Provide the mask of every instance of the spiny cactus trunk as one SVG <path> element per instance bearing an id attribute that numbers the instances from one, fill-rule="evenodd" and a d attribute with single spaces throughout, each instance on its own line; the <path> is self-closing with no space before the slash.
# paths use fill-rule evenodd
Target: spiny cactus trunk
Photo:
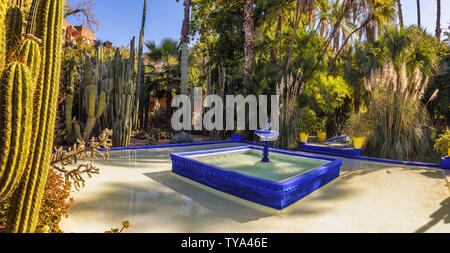
<path id="1" fill-rule="evenodd" d="M 111 64 L 111 78 L 114 87 L 112 93 L 113 102 L 111 100 L 109 113 L 112 113 L 113 145 L 117 147 L 128 147 L 133 127 L 133 118 L 136 108 L 134 108 L 135 100 L 136 99 L 135 94 L 137 87 L 135 80 L 135 68 L 134 64 L 135 54 L 135 38 L 133 38 L 130 44 L 130 59 L 123 59 L 119 51 L 117 51 Z"/>
<path id="2" fill-rule="evenodd" d="M 84 141 L 88 141 L 89 138 L 95 125 L 95 124 L 102 114 L 105 108 L 106 94 L 105 92 L 101 92 L 98 98 L 98 102 L 96 105 L 97 95 L 97 88 L 95 85 L 91 85 L 86 88 L 87 90 L 88 116 L 88 120 L 84 129 L 83 134 L 82 136 Z M 96 111 L 96 107 L 97 105 L 97 109 Z"/>
<path id="3" fill-rule="evenodd" d="M 42 199 L 47 178 L 52 147 L 53 143 L 54 127 L 56 116 L 57 99 L 59 88 L 60 69 L 61 61 L 61 34 L 65 0 L 41 0 L 38 5 L 38 16 L 36 20 L 36 36 L 42 39 L 42 70 L 36 92 L 38 92 L 33 106 L 35 110 L 33 118 L 33 132 L 31 140 L 31 153 L 23 179 L 15 193 L 12 199 L 7 225 L 7 232 L 13 233 L 18 232 L 27 233 L 34 232 L 37 224 Z"/>
<path id="4" fill-rule="evenodd" d="M 29 72 L 25 65 L 18 63 L 12 63 L 7 69 L 2 78 L 0 88 L 0 105 L 3 105 L 0 109 L 0 122 L 1 136 L 2 140 L 0 144 L 0 200 L 7 199 L 16 188 L 25 169 L 29 153 L 29 147 L 31 135 L 31 123 L 33 107 L 32 104 L 32 91 L 33 89 Z"/>
<path id="5" fill-rule="evenodd" d="M 6 30 L 6 45 L 7 55 L 12 55 L 16 48 L 20 39 L 22 33 L 23 17 L 21 9 L 17 6 L 11 6 L 8 10 L 7 12 L 5 21 L 7 29 Z"/>
<path id="6" fill-rule="evenodd" d="M 88 141 L 95 126 L 95 125 L 102 115 L 104 111 L 106 102 L 106 92 L 102 91 L 98 94 L 98 85 L 101 91 L 104 87 L 104 81 L 102 55 L 102 50 L 99 46 L 97 49 L 97 58 L 94 65 L 88 55 L 85 55 L 85 63 L 80 66 L 79 68 L 82 75 L 82 82 L 84 85 L 80 87 L 80 91 L 79 102 L 85 104 L 86 114 L 87 121 L 82 134 L 80 134 L 81 128 L 77 122 L 73 122 L 73 118 L 72 113 L 74 97 L 74 70 L 71 71 L 70 76 L 70 81 L 71 93 L 66 97 L 65 104 L 65 122 L 67 133 L 67 141 L 74 142 L 78 139 L 84 140 L 86 142 Z M 81 122 L 79 118 L 77 114 L 78 122 Z M 79 114 L 84 112 L 80 110 Z M 75 132 L 73 131 L 73 127 L 75 127 Z"/>
<path id="7" fill-rule="evenodd" d="M 27 66 L 29 68 L 32 80 L 33 83 L 36 84 L 39 76 L 41 65 L 41 58 L 39 44 L 35 41 L 28 39 L 23 42 L 19 55 L 20 54 L 21 59 Z"/>
<path id="8" fill-rule="evenodd" d="M 6 56 L 6 29 L 5 22 L 4 22 L 7 10 L 7 0 L 0 0 L 0 22 L 1 20 L 0 24 L 0 70 L 3 70 L 5 64 Z"/>

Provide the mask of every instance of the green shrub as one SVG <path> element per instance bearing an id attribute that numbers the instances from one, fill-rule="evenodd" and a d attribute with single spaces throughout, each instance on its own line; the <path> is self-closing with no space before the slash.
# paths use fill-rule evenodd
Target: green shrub
<path id="1" fill-rule="evenodd" d="M 428 79 L 424 77 L 421 71 L 417 68 L 411 75 L 407 72 L 405 63 L 401 66 L 399 71 L 395 70 L 393 63 L 387 62 L 383 68 L 373 71 L 370 78 L 366 83 L 366 87 L 369 93 L 369 97 L 368 114 L 371 125 L 371 134 L 368 139 L 367 152 L 373 156 L 399 160 L 414 160 L 425 156 L 432 148 L 432 142 L 429 116 L 424 106 L 421 102 L 424 92 L 428 84 Z"/>
<path id="2" fill-rule="evenodd" d="M 181 132 L 173 136 L 171 140 L 171 144 L 191 143 L 195 142 L 193 136 L 185 132 Z"/>
<path id="3" fill-rule="evenodd" d="M 320 131 L 326 131 L 326 127 L 327 119 L 328 118 L 325 117 L 317 119 L 317 130 Z"/>
<path id="4" fill-rule="evenodd" d="M 448 155 L 448 148 L 450 148 L 450 131 L 448 128 L 442 135 L 441 134 L 437 140 L 436 139 L 435 145 L 434 147 L 436 151 L 445 156 Z"/>
<path id="5" fill-rule="evenodd" d="M 367 137 L 370 131 L 370 124 L 367 113 L 352 113 L 346 123 L 346 133 L 353 137 Z"/>
<path id="6" fill-rule="evenodd" d="M 296 122 L 298 132 L 309 133 L 307 134 L 317 131 L 317 126 L 318 121 L 315 112 L 313 111 L 308 107 L 303 107 L 302 109 L 298 110 L 298 111 L 295 116 L 295 124 Z"/>

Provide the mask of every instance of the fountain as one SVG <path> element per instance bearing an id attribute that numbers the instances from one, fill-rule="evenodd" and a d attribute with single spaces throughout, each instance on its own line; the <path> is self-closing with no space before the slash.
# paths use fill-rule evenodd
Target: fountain
<path id="1" fill-rule="evenodd" d="M 279 210 L 283 209 L 339 177 L 342 161 L 337 159 L 305 154 L 278 149 L 271 149 L 269 158 L 269 142 L 277 140 L 279 133 L 270 129 L 270 125 L 268 121 L 264 130 L 254 132 L 264 143 L 264 148 L 240 143 L 234 143 L 232 147 L 181 153 L 171 153 L 172 172 L 182 179 L 186 179 L 245 200 Z M 261 151 L 263 151 L 263 157 L 261 161 Z"/>
<path id="2" fill-rule="evenodd" d="M 279 132 L 275 131 L 270 131 L 270 124 L 267 120 L 265 127 L 265 130 L 263 131 L 254 131 L 255 134 L 260 137 L 261 141 L 265 142 L 264 143 L 263 157 L 261 161 L 262 162 L 266 163 L 270 162 L 269 155 L 269 141 L 276 141 L 279 135 Z"/>

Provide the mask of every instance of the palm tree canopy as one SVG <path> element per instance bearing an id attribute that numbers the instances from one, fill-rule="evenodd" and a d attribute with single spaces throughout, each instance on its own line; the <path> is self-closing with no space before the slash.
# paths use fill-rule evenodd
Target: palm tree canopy
<path id="1" fill-rule="evenodd" d="M 157 47 L 154 41 L 149 41 L 145 43 L 145 45 L 148 51 L 147 55 L 150 59 L 155 61 L 159 60 L 163 60 L 165 63 L 169 57 L 172 56 L 172 57 L 177 55 L 178 47 L 178 43 L 177 41 L 170 38 L 166 38 L 164 39 L 163 39 L 160 45 L 158 46 Z"/>

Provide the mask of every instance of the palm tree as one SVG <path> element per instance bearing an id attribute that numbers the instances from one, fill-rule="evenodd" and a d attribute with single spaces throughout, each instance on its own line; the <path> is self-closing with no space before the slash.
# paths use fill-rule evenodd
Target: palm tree
<path id="1" fill-rule="evenodd" d="M 421 15 L 420 4 L 420 0 L 417 0 L 417 13 L 418 23 L 418 27 L 421 27 Z"/>
<path id="2" fill-rule="evenodd" d="M 437 38 L 439 42 L 440 40 L 441 33 L 441 29 L 440 25 L 441 26 L 440 22 L 441 16 L 441 1 L 439 0 L 437 0 L 437 13 L 436 30 L 436 38 Z"/>
<path id="3" fill-rule="evenodd" d="M 190 20 L 190 14 L 191 0 L 185 0 L 184 3 L 185 8 L 184 9 L 184 17 L 181 34 L 181 44 L 182 48 L 181 63 L 181 94 L 186 94 L 187 85 L 188 77 L 188 55 L 189 51 L 188 46 L 189 42 Z"/>
<path id="4" fill-rule="evenodd" d="M 403 28 L 403 15 L 401 3 L 401 0 L 396 0 L 398 12 L 399 22 L 401 28 Z"/>
<path id="5" fill-rule="evenodd" d="M 253 62 L 254 26 L 253 18 L 254 0 L 245 0 L 244 17 L 244 21 L 243 26 L 245 34 L 244 51 L 244 61 L 245 77 L 246 75 L 244 86 L 244 93 L 246 93 L 247 88 L 248 84 L 248 80 L 251 73 Z"/>
<path id="6" fill-rule="evenodd" d="M 156 62 L 156 61 L 160 60 L 164 62 L 162 63 L 167 66 L 171 62 L 170 58 L 175 58 L 177 54 L 178 48 L 178 42 L 175 40 L 168 38 L 167 38 L 163 40 L 159 46 L 156 46 L 154 42 L 153 41 L 149 41 L 144 44 L 149 52 L 147 54 L 148 58 Z"/>
<path id="7" fill-rule="evenodd" d="M 360 15 L 365 16 L 364 20 L 364 26 L 361 30 L 360 36 L 363 34 L 365 34 L 368 41 L 373 42 L 376 40 L 377 36 L 381 35 L 383 27 L 387 25 L 391 22 L 395 20 L 395 15 L 396 11 L 394 1 L 398 0 L 388 0 L 384 1 L 372 0 L 357 0 L 353 11 L 356 15 Z"/>

